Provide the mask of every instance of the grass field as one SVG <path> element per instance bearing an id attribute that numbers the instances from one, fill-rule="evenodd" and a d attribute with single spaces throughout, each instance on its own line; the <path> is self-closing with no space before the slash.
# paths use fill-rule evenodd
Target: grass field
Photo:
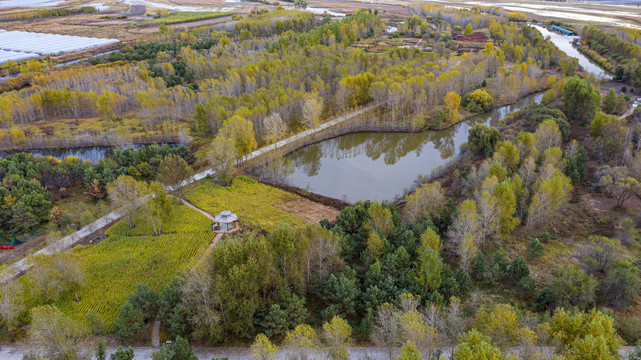
<path id="1" fill-rule="evenodd" d="M 89 309 L 93 309 L 101 316 L 110 332 L 117 311 L 137 284 L 145 284 L 158 291 L 173 280 L 177 274 L 187 272 L 197 261 L 204 252 L 213 237 L 209 219 L 186 206 L 174 205 L 174 218 L 163 226 L 164 235 L 152 236 L 153 230 L 143 219 L 137 220 L 135 229 L 130 230 L 127 218 L 122 220 L 107 230 L 108 238 L 98 244 L 87 246 L 78 246 L 71 251 L 80 257 L 81 267 L 85 278 L 84 285 L 76 292 L 81 301 L 76 302 L 74 293 L 68 294 L 60 299 L 56 304 L 64 313 L 78 320 L 84 320 Z M 28 276 L 22 278 L 26 286 L 25 291 L 29 294 Z"/>
<path id="2" fill-rule="evenodd" d="M 198 182 L 196 187 L 184 196 L 188 201 L 213 215 L 217 215 L 224 210 L 230 210 L 238 215 L 241 225 L 246 224 L 270 231 L 283 221 L 294 226 L 301 226 L 305 224 L 303 220 L 274 206 L 301 198 L 291 193 L 260 183 L 253 179 L 241 176 L 235 178 L 230 186 L 224 187 L 217 184 L 210 178 L 206 178 Z"/>
<path id="3" fill-rule="evenodd" d="M 176 11 L 168 14 L 157 18 L 145 20 L 134 24 L 135 27 L 144 26 L 162 24 L 172 24 L 190 21 L 202 20 L 220 17 L 234 14 L 234 12 L 210 12 L 188 11 Z"/>

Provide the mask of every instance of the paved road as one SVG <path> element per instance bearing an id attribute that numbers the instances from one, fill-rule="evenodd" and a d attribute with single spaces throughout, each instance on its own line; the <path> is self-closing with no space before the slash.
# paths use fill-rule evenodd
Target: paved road
<path id="1" fill-rule="evenodd" d="M 196 347 L 195 353 L 199 360 L 210 360 L 216 358 L 228 358 L 228 360 L 255 360 L 251 355 L 250 348 L 218 348 Z M 350 356 L 350 360 L 391 360 L 386 349 L 367 347 L 352 347 L 348 349 Z M 0 345 L 0 359 L 5 360 L 22 360 L 22 355 L 34 349 L 24 346 L 6 346 Z M 146 347 L 147 348 L 134 348 L 135 360 L 145 360 L 152 359 L 152 353 L 158 349 Z M 317 359 L 321 359 L 328 358 L 326 351 L 318 351 L 310 354 L 310 358 Z M 633 347 L 626 346 L 619 349 L 619 354 L 624 358 L 632 352 Z M 286 351 L 280 350 L 274 360 L 286 360 L 289 358 Z M 543 352 L 547 354 L 553 354 L 554 348 L 548 347 L 541 349 L 537 349 L 537 352 Z M 442 354 L 448 358 L 451 356 L 451 349 L 445 349 Z M 400 349 L 393 349 L 393 360 L 400 354 Z M 108 356 L 117 350 L 113 347 L 108 347 L 107 352 Z M 518 353 L 518 349 L 513 349 L 512 352 Z"/>
<path id="2" fill-rule="evenodd" d="M 194 349 L 198 359 L 205 360 L 210 360 L 214 358 L 228 358 L 228 360 L 254 360 L 248 348 L 205 348 L 199 347 Z M 350 359 L 355 360 L 389 360 L 389 356 L 385 350 L 373 348 L 349 348 Z M 22 360 L 22 356 L 33 349 L 26 346 L 15 346 L 0 346 L 0 359 L 5 360 Z M 149 348 L 134 348 L 135 360 L 143 360 L 152 359 L 152 353 L 159 349 Z M 286 351 L 280 351 L 274 360 L 286 360 L 288 357 Z M 327 357 L 327 352 L 320 352 L 312 354 L 312 358 L 317 358 L 319 359 Z M 111 347 L 107 349 L 108 356 L 115 352 L 116 348 Z"/>
<path id="3" fill-rule="evenodd" d="M 51 255 L 61 251 L 67 250 L 82 241 L 88 236 L 94 232 L 122 218 L 124 213 L 124 209 L 118 209 L 98 219 L 94 222 L 77 231 L 38 251 L 33 255 Z M 323 131 L 327 129 L 378 107 L 378 104 L 363 107 L 348 114 L 343 115 L 324 123 L 313 129 L 307 130 L 271 145 L 256 150 L 248 155 L 245 160 L 251 160 L 280 147 L 296 142 L 306 137 Z M 17 276 L 31 268 L 33 264 L 29 257 L 26 257 L 5 268 L 0 275 L 0 286 L 11 281 Z M 194 175 L 182 183 L 181 187 L 204 178 L 213 174 L 214 170 L 209 168 Z"/>

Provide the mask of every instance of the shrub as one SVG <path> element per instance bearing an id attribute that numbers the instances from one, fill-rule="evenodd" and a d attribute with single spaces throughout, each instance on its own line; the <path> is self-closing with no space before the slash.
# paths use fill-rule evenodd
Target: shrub
<path id="1" fill-rule="evenodd" d="M 477 124 L 473 126 L 468 135 L 468 145 L 471 151 L 477 154 L 481 154 L 487 156 L 492 154 L 496 146 L 501 139 L 501 135 L 497 129 L 483 124 Z"/>
<path id="2" fill-rule="evenodd" d="M 527 256 L 532 259 L 542 257 L 544 254 L 544 245 L 540 242 L 538 238 L 533 239 L 528 245 L 526 252 L 527 252 Z"/>

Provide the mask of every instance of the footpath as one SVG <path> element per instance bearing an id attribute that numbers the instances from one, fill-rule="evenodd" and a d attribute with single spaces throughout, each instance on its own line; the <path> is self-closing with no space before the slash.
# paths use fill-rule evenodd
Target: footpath
<path id="1" fill-rule="evenodd" d="M 31 256 L 48 255 L 52 255 L 58 252 L 67 250 L 80 243 L 93 233 L 102 228 L 121 219 L 124 215 L 124 209 L 120 208 L 110 213 L 85 226 L 80 230 L 74 232 L 36 252 Z M 245 161 L 251 160 L 276 149 L 293 143 L 337 125 L 376 108 L 380 105 L 377 104 L 366 106 L 344 115 L 339 116 L 334 119 L 324 123 L 313 129 L 307 130 L 275 143 L 256 150 L 246 156 Z M 30 269 L 33 265 L 30 255 L 25 257 L 8 266 L 0 274 L 0 286 L 12 281 Z M 214 174 L 214 169 L 208 168 L 195 174 L 180 185 L 182 187 Z"/>

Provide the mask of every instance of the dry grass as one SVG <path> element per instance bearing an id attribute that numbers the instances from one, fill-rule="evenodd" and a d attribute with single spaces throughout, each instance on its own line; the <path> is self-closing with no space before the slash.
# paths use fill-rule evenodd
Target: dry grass
<path id="1" fill-rule="evenodd" d="M 309 223 L 317 223 L 324 219 L 332 221 L 335 219 L 339 212 L 338 210 L 328 206 L 314 202 L 304 198 L 298 198 L 300 199 L 291 200 L 284 203 L 273 205 L 277 208 L 299 217 Z"/>

